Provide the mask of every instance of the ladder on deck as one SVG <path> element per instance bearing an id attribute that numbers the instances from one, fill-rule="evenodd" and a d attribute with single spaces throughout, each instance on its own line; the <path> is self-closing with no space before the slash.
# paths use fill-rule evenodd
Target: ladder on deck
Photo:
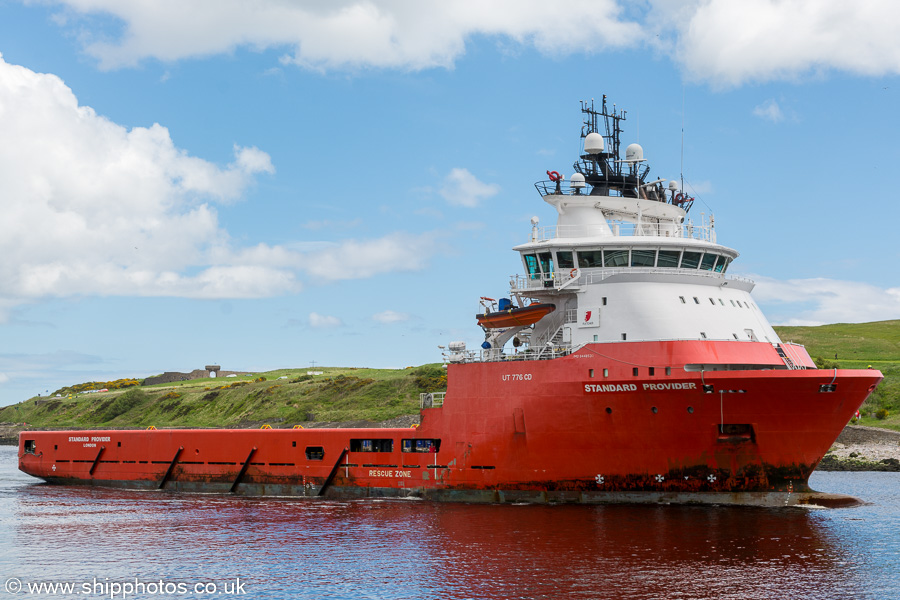
<path id="1" fill-rule="evenodd" d="M 797 370 L 801 368 L 801 367 L 797 365 L 789 358 L 780 344 L 775 344 L 775 348 L 778 354 L 782 359 L 785 364 L 789 370 Z"/>

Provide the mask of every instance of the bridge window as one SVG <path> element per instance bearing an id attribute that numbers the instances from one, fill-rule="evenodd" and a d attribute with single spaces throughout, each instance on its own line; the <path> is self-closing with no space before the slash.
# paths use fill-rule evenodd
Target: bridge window
<path id="1" fill-rule="evenodd" d="M 632 251 L 631 266 L 636 267 L 650 267 L 654 266 L 656 258 L 656 250 L 642 249 L 636 249 Z"/>
<path id="2" fill-rule="evenodd" d="M 700 265 L 700 270 L 712 271 L 718 257 L 719 256 L 715 254 L 708 253 L 704 255 Z"/>
<path id="3" fill-rule="evenodd" d="M 604 266 L 609 267 L 627 267 L 629 264 L 629 250 L 609 250 L 605 252 L 604 261 Z"/>
<path id="4" fill-rule="evenodd" d="M 673 268 L 677 268 L 681 251 L 663 250 L 659 250 L 658 254 L 657 265 L 660 267 Z"/>
<path id="5" fill-rule="evenodd" d="M 539 279 L 538 264 L 536 255 L 530 254 L 528 255 L 524 255 L 525 264 L 530 278 L 533 279 Z"/>
<path id="6" fill-rule="evenodd" d="M 602 267 L 603 265 L 602 250 L 579 250 L 577 254 L 579 268 L 587 268 Z"/>
<path id="7" fill-rule="evenodd" d="M 715 272 L 724 273 L 731 261 L 731 259 L 727 257 L 721 257 L 715 267 Z"/>
<path id="8" fill-rule="evenodd" d="M 557 257 L 557 264 L 560 269 L 570 269 L 574 267 L 574 263 L 573 254 L 571 251 L 557 251 L 556 255 Z"/>
<path id="9" fill-rule="evenodd" d="M 695 252 L 690 252 L 686 251 L 682 253 L 681 268 L 688 269 L 696 269 L 700 263 L 701 253 Z"/>
<path id="10" fill-rule="evenodd" d="M 540 263 L 541 269 L 544 274 L 553 274 L 553 265 L 552 254 L 549 252 L 545 252 L 538 255 Z"/>

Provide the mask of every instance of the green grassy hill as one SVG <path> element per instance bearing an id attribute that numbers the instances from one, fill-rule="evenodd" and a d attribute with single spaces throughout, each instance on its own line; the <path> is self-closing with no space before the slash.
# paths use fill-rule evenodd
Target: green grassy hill
<path id="1" fill-rule="evenodd" d="M 774 328 L 783 340 L 803 344 L 819 366 L 847 368 L 866 368 L 870 365 L 884 374 L 885 379 L 862 407 L 863 418 L 860 424 L 892 429 L 900 431 L 900 319 L 870 323 L 848 324 L 843 323 L 811 327 L 778 326 Z M 882 410 L 886 411 L 886 418 L 880 419 L 875 416 Z"/>
<path id="2" fill-rule="evenodd" d="M 869 361 L 896 362 L 900 361 L 900 320 L 855 324 L 842 323 L 812 327 L 804 326 L 778 326 L 774 328 L 784 341 L 791 341 L 805 345 L 812 356 L 842 362 L 858 364 Z"/>
<path id="3" fill-rule="evenodd" d="M 30 427 L 114 428 L 119 427 L 249 427 L 268 423 L 282 427 L 315 422 L 357 421 L 361 420 L 380 421 L 419 412 L 419 393 L 446 390 L 446 371 L 438 364 L 398 370 L 338 368 L 316 368 L 322 375 L 309 375 L 306 369 L 280 370 L 233 378 L 212 378 L 149 386 L 134 385 L 104 392 L 86 392 L 84 384 L 62 389 L 48 397 L 32 399 L 0 410 L 0 422 L 25 422 Z M 97 389 L 109 386 L 98 383 L 91 386 Z"/>

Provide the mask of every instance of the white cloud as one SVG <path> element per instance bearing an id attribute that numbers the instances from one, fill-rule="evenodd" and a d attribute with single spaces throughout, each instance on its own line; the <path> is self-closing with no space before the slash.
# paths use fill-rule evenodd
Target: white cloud
<path id="1" fill-rule="evenodd" d="M 281 62 L 318 70 L 377 68 L 419 69 L 452 67 L 473 37 L 487 37 L 506 55 L 516 55 L 522 48 L 533 47 L 547 55 L 599 52 L 646 45 L 676 59 L 691 79 L 707 81 L 716 86 L 736 86 L 747 82 L 800 77 L 831 69 L 866 75 L 900 74 L 900 44 L 896 42 L 895 25 L 900 19 L 900 4 L 892 0 L 743 0 L 654 0 L 636 4 L 618 0 L 559 0 L 550 7 L 540 0 L 461 0 L 454 2 L 402 2 L 398 0 L 336 0 L 328 3 L 311 0 L 217 0 L 134 2 L 115 0 L 48 0 L 64 7 L 52 20 L 76 33 L 86 49 L 106 69 L 132 66 L 150 57 L 166 62 L 232 52 L 238 47 L 284 50 Z M 94 30 L 103 14 L 116 20 L 113 27 Z M 110 36 L 109 30 L 121 31 L 120 37 Z"/>
<path id="2" fill-rule="evenodd" d="M 343 325 L 342 321 L 337 317 L 325 315 L 321 315 L 315 312 L 309 314 L 309 325 L 314 328 L 327 329 L 339 327 Z"/>
<path id="3" fill-rule="evenodd" d="M 487 184 L 480 181 L 465 168 L 453 168 L 446 177 L 442 187 L 439 191 L 440 195 L 451 204 L 469 207 L 474 207 L 480 204 L 482 200 L 489 198 L 497 194 L 501 188 L 496 184 Z"/>
<path id="4" fill-rule="evenodd" d="M 9 64 L 0 57 L 0 191 L 4 213 L 0 223 L 0 294 L 2 306 L 39 297 L 90 294 L 182 295 L 202 297 L 259 296 L 296 287 L 289 273 L 275 272 L 267 264 L 245 260 L 246 251 L 230 250 L 228 235 L 218 225 L 216 213 L 210 202 L 238 200 L 257 174 L 274 172 L 268 154 L 256 148 L 234 147 L 235 161 L 223 169 L 174 146 L 167 129 L 157 124 L 128 130 L 80 105 L 72 92 L 58 77 Z"/>
<path id="5" fill-rule="evenodd" d="M 14 306 L 40 298 L 79 295 L 175 296 L 195 298 L 264 297 L 301 290 L 298 274 L 310 255 L 324 258 L 325 279 L 344 279 L 423 267 L 433 248 L 425 239 L 396 234 L 377 240 L 335 243 L 307 242 L 277 246 L 234 247 L 227 231 L 220 227 L 213 203 L 238 201 L 258 174 L 275 172 L 268 154 L 260 149 L 234 146 L 234 161 L 223 168 L 176 148 L 166 128 L 156 124 L 129 130 L 79 104 L 74 94 L 59 78 L 5 62 L 0 55 L 0 195 L 3 210 L 0 233 L 0 322 Z"/>
<path id="6" fill-rule="evenodd" d="M 107 36 L 82 34 L 88 53 L 97 58 L 104 69 L 128 66 L 150 57 L 165 61 L 229 52 L 238 47 L 287 49 L 282 61 L 316 69 L 379 67 L 414 69 L 450 66 L 465 50 L 467 39 L 477 35 L 497 37 L 499 42 L 533 45 L 545 53 L 589 51 L 635 45 L 640 38 L 638 25 L 620 19 L 621 9 L 615 0 L 563 0 L 550 7 L 537 0 L 499 0 L 487 3 L 474 0 L 451 2 L 403 2 L 396 0 L 339 0 L 334 2 L 261 0 L 250 3 L 240 0 L 125 2 L 118 0 L 58 0 L 69 9 L 57 22 L 74 28 L 90 21 L 78 15 L 110 14 L 123 22 L 121 39 L 109 41 Z M 579 15 L 574 24 L 571 15 Z"/>
<path id="7" fill-rule="evenodd" d="M 678 36 L 670 50 L 681 61 L 689 77 L 708 81 L 717 86 L 736 86 L 747 82 L 794 78 L 832 69 L 865 75 L 900 74 L 900 45 L 897 40 L 895 24 L 900 20 L 900 5 L 893 0 L 869 0 L 852 3 L 841 0 L 695 0 L 686 3 L 657 0 L 653 3 L 654 17 L 660 32 L 675 25 Z"/>
<path id="8" fill-rule="evenodd" d="M 304 261 L 303 268 L 316 279 L 327 281 L 366 278 L 388 272 L 401 271 L 415 271 L 423 268 L 435 250 L 436 242 L 434 234 L 413 235 L 402 233 L 396 233 L 372 240 L 347 240 L 338 245 L 309 255 Z"/>
<path id="9" fill-rule="evenodd" d="M 374 320 L 384 324 L 390 324 L 407 321 L 411 318 L 407 313 L 402 313 L 391 310 L 386 310 L 376 314 L 372 317 Z"/>
<path id="10" fill-rule="evenodd" d="M 900 287 L 883 289 L 876 286 L 858 282 L 819 278 L 782 281 L 765 277 L 755 276 L 757 284 L 753 294 L 757 300 L 770 306 L 766 312 L 774 323 L 786 325 L 815 325 L 844 322 L 857 323 L 896 319 L 900 317 Z"/>
<path id="11" fill-rule="evenodd" d="M 774 123 L 778 123 L 784 119 L 783 113 L 778 103 L 773 99 L 769 99 L 754 108 L 753 113 L 756 116 Z"/>

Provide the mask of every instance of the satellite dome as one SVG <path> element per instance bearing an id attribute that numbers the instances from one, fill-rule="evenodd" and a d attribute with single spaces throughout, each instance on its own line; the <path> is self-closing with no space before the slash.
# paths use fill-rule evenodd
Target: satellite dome
<path id="1" fill-rule="evenodd" d="M 679 187 L 677 182 L 673 180 L 669 180 L 668 186 L 669 190 L 674 191 L 678 190 Z"/>
<path id="2" fill-rule="evenodd" d="M 603 136 L 596 132 L 591 132 L 585 137 L 584 146 L 585 153 L 590 154 L 596 154 L 604 152 L 605 148 L 605 144 Z"/>
<path id="3" fill-rule="evenodd" d="M 626 149 L 625 160 L 628 161 L 643 161 L 643 149 L 638 143 L 634 143 L 629 145 Z"/>
<path id="4" fill-rule="evenodd" d="M 585 178 L 583 174 L 575 172 L 570 178 L 570 183 L 571 187 L 576 188 L 585 188 Z"/>

